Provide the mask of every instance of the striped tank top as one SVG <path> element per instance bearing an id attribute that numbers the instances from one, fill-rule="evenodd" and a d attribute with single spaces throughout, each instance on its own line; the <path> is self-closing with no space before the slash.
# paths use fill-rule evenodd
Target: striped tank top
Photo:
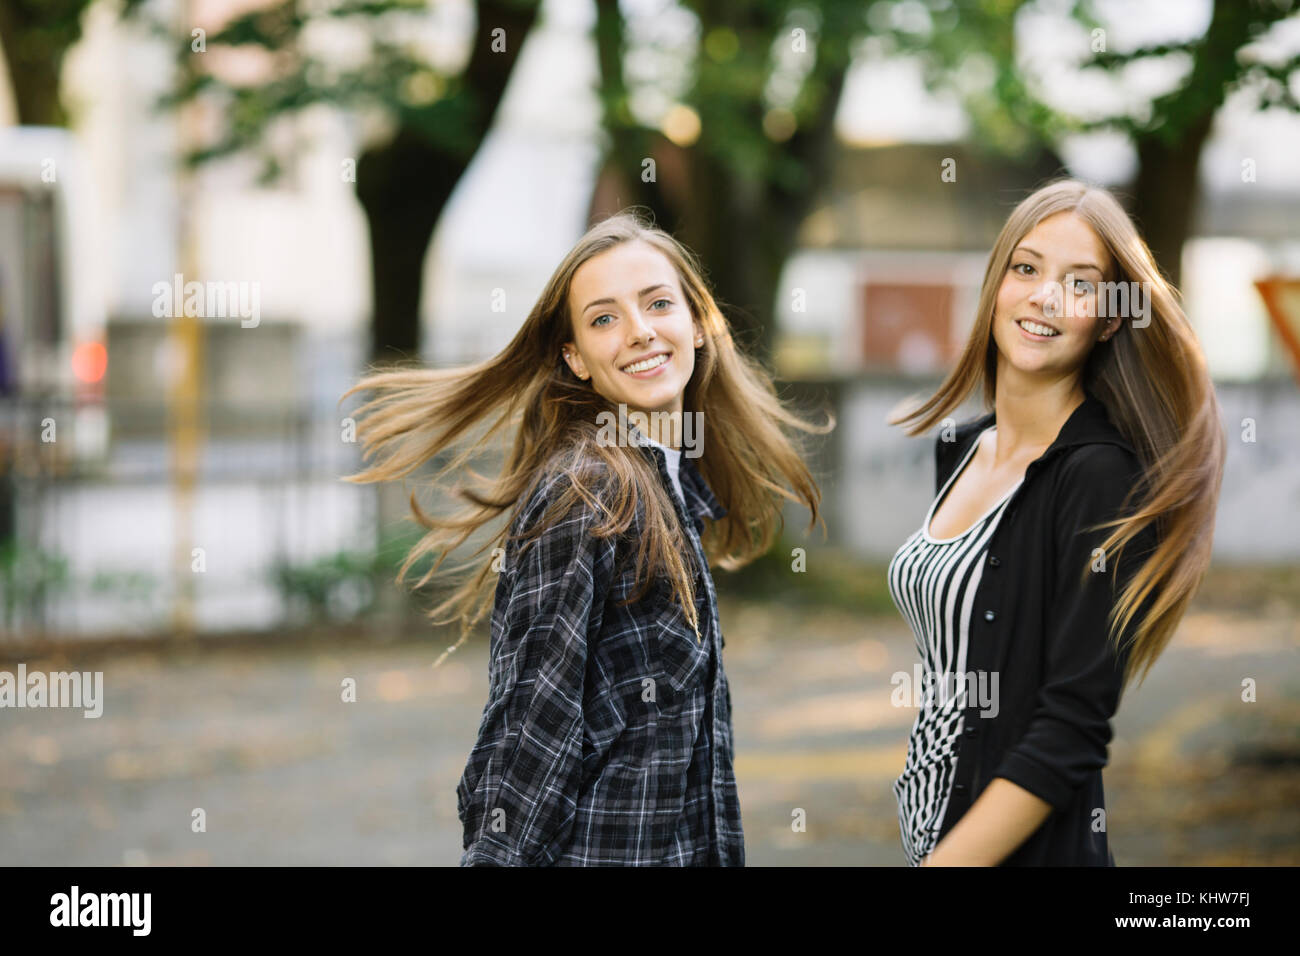
<path id="1" fill-rule="evenodd" d="M 987 433 L 996 429 L 992 425 L 979 436 L 932 503 L 921 527 L 897 550 L 888 568 L 888 584 L 893 600 L 912 629 L 920 659 L 920 681 L 912 695 L 919 708 L 910 735 L 904 770 L 894 783 L 904 853 L 910 865 L 916 866 L 934 849 L 945 813 L 957 763 L 956 743 L 961 733 L 966 700 L 965 681 L 970 618 L 988 543 L 1019 483 L 960 535 L 940 540 L 930 535 L 930 525 L 936 511 Z"/>

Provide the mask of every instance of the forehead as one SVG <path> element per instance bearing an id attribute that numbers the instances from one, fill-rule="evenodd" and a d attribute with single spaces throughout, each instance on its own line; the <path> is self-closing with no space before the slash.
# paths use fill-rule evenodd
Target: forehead
<path id="1" fill-rule="evenodd" d="M 1110 260 L 1110 255 L 1103 240 L 1087 222 L 1070 211 L 1063 211 L 1047 217 L 1032 228 L 1017 245 L 1018 250 L 1029 246 L 1046 257 L 1073 263 L 1093 262 L 1104 270 Z"/>
<path id="2" fill-rule="evenodd" d="M 620 243 L 590 258 L 575 270 L 571 285 L 575 309 L 583 309 L 592 298 L 632 295 L 651 284 L 662 283 L 675 287 L 679 286 L 677 272 L 666 255 L 650 244 L 639 239 Z"/>

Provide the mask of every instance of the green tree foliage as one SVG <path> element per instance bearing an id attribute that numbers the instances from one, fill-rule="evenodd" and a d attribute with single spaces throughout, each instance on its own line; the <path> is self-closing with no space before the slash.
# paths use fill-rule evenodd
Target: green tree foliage
<path id="1" fill-rule="evenodd" d="M 747 345 L 761 358 L 769 357 L 774 339 L 774 301 L 780 273 L 797 240 L 797 231 L 829 171 L 834 145 L 834 122 L 855 43 L 867 29 L 860 0 L 692 2 L 682 4 L 696 19 L 696 41 L 680 58 L 686 80 L 667 94 L 665 76 L 634 82 L 628 68 L 630 52 L 643 52 L 628 34 L 630 25 L 617 3 L 598 5 L 597 42 L 602 81 L 602 108 L 610 145 L 599 192 L 612 198 L 611 206 L 642 205 L 652 210 L 658 223 L 678 235 L 700 255 L 718 297 Z M 638 115 L 633 103 L 646 86 L 658 87 L 698 121 L 698 133 L 674 136 L 672 117 Z M 653 179 L 647 173 L 647 160 L 654 160 Z"/>
<path id="2" fill-rule="evenodd" d="M 1147 46 L 1124 45 L 1122 24 L 1106 26 L 1096 0 L 1066 0 L 1053 4 L 1023 0 L 878 0 L 867 11 L 868 20 L 879 33 L 888 37 L 894 51 L 919 57 L 930 89 L 957 94 L 973 124 L 972 142 L 1005 155 L 1017 155 L 1037 142 L 1056 145 L 1068 134 L 1108 130 L 1121 132 L 1133 142 L 1139 162 L 1130 204 L 1161 267 L 1177 285 L 1180 280 L 1180 254 L 1196 214 L 1201 153 L 1217 111 L 1229 94 L 1239 89 L 1250 91 L 1258 108 L 1300 111 L 1296 95 L 1300 57 L 1268 58 L 1259 42 L 1276 24 L 1298 15 L 1296 0 L 1205 0 L 1209 21 L 1204 34 Z M 1062 43 L 1051 68 L 1082 76 L 1097 70 L 1121 84 L 1129 71 L 1160 60 L 1178 67 L 1183 75 L 1171 91 L 1115 112 L 1097 112 L 1085 98 L 1069 110 L 1048 102 L 1042 78 L 1026 72 L 1016 29 L 1023 16 L 1056 11 L 1064 35 L 1077 39 L 1072 58 Z"/>
<path id="3" fill-rule="evenodd" d="M 263 183 L 281 176 L 298 144 L 287 122 L 314 106 L 330 105 L 383 131 L 355 157 L 356 192 L 368 221 L 373 281 L 370 357 L 377 362 L 400 362 L 419 358 L 423 263 L 436 223 L 452 192 L 486 136 L 522 46 L 538 15 L 537 0 L 478 0 L 468 59 L 452 68 L 433 63 L 416 39 L 431 13 L 425 0 L 346 0 L 311 4 L 296 0 L 285 0 L 242 13 L 212 33 L 199 33 L 190 24 L 149 22 L 175 44 L 179 82 L 159 105 L 172 109 L 200 100 L 222 118 L 211 138 L 192 149 L 184 160 L 194 166 L 237 153 L 259 157 Z M 245 83 L 222 72 L 218 50 L 256 56 L 267 67 L 258 83 Z M 345 63 L 321 41 L 338 24 L 366 46 Z M 148 18 L 142 0 L 126 0 L 129 13 Z M 345 157 L 340 157 L 341 178 L 347 175 Z"/>

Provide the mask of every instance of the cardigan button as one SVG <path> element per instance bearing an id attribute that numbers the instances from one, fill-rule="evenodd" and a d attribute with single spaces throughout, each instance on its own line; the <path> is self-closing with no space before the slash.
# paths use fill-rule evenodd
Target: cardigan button
<path id="1" fill-rule="evenodd" d="M 992 567 L 999 567 L 1001 562 L 997 556 L 990 554 L 988 557 L 988 564 Z"/>
<path id="2" fill-rule="evenodd" d="M 954 792 L 959 793 L 964 793 L 966 789 L 966 785 L 960 782 L 956 782 L 953 786 Z"/>
<path id="3" fill-rule="evenodd" d="M 995 620 L 996 615 L 993 610 L 985 610 L 984 617 L 987 622 L 991 622 Z"/>
<path id="4" fill-rule="evenodd" d="M 978 728 L 972 726 L 965 728 L 964 732 L 964 736 L 969 737 L 975 737 L 978 733 Z"/>

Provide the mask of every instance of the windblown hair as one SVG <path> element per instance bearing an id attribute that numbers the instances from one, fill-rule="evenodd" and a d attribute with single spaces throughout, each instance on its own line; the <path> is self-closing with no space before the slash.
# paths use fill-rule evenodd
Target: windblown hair
<path id="1" fill-rule="evenodd" d="M 407 555 L 396 580 L 400 583 L 413 563 L 427 553 L 437 557 L 416 586 L 430 582 L 448 556 L 482 528 L 519 511 L 538 482 L 560 474 L 562 489 L 539 524 L 516 535 L 527 543 L 583 500 L 600 518 L 591 531 L 598 539 L 635 532 L 638 591 L 627 600 L 642 598 L 656 577 L 663 576 L 698 634 L 690 547 L 655 466 L 622 430 L 617 445 L 601 438 L 601 422 L 617 420 L 617 407 L 574 374 L 562 357 L 562 345 L 574 339 L 569 297 L 573 275 L 584 262 L 624 242 L 643 241 L 661 252 L 674 267 L 693 316 L 703 329 L 704 345 L 696 349 L 695 368 L 683 395 L 683 414 L 702 413 L 706 436 L 697 466 L 728 514 L 707 526 L 701 540 L 709 560 L 725 568 L 739 568 L 766 551 L 781 528 L 783 499 L 803 504 L 811 511 L 810 530 L 819 518 L 820 492 L 790 431 L 823 434 L 834 426 L 808 423 L 783 406 L 763 366 L 739 351 L 691 253 L 669 235 L 627 210 L 593 225 L 558 265 L 519 332 L 503 351 L 485 362 L 460 369 L 371 369 L 340 401 L 363 389 L 376 394 L 355 413 L 366 469 L 342 479 L 356 484 L 396 480 L 442 455 L 434 483 L 463 472 L 494 435 L 511 441 L 495 479 L 479 477 L 480 487 L 457 489 L 468 506 L 449 516 L 429 516 L 410 495 L 410 507 L 426 532 Z M 505 544 L 512 522 L 504 521 L 469 561 L 452 570 L 472 574 L 427 615 L 436 624 L 460 619 L 464 627 L 457 648 L 491 604 L 492 564 L 479 556 Z"/>
<path id="2" fill-rule="evenodd" d="M 1144 478 L 1128 494 L 1122 517 L 1098 526 L 1114 528 L 1101 547 L 1118 561 L 1125 545 L 1154 523 L 1156 543 L 1111 609 L 1111 636 L 1119 650 L 1119 634 L 1127 630 L 1145 606 L 1131 633 L 1125 685 L 1140 671 L 1143 678 L 1167 645 L 1210 564 L 1215 515 L 1227 447 L 1217 401 L 1202 350 L 1179 303 L 1178 292 L 1163 276 L 1129 216 L 1108 190 L 1073 180 L 1061 180 L 1040 188 L 1017 205 L 998 236 L 987 264 L 973 329 L 956 367 L 928 400 L 891 420 L 891 424 L 911 424 L 908 435 L 922 434 L 944 419 L 982 384 L 984 407 L 993 409 L 996 392 L 997 348 L 992 332 L 995 302 L 1016 245 L 1040 222 L 1055 213 L 1070 212 L 1091 226 L 1111 254 L 1107 281 L 1136 282 L 1149 293 L 1143 325 L 1123 323 L 1105 343 L 1095 343 L 1082 370 L 1082 385 L 1104 404 L 1112 422 L 1137 451 Z"/>

